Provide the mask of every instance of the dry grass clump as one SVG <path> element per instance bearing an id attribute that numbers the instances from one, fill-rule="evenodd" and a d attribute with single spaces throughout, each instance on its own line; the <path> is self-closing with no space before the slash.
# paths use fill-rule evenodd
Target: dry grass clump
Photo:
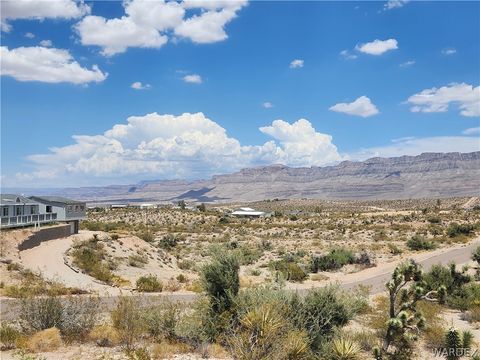
<path id="1" fill-rule="evenodd" d="M 35 352 L 48 352 L 53 351 L 59 348 L 62 344 L 62 339 L 60 334 L 60 330 L 54 327 L 47 329 L 43 330 L 36 333 L 28 340 L 27 346 L 30 351 Z"/>
<path id="2" fill-rule="evenodd" d="M 89 339 L 94 342 L 99 346 L 105 347 L 109 347 L 119 345 L 121 340 L 119 332 L 113 326 L 106 324 L 98 325 L 93 328 L 89 334 Z"/>
<path id="3" fill-rule="evenodd" d="M 152 350 L 152 357 L 155 359 L 172 359 L 176 355 L 181 354 L 185 354 L 190 353 L 194 351 L 193 347 L 187 344 L 179 342 L 170 342 L 166 341 L 160 343 L 154 344 Z"/>

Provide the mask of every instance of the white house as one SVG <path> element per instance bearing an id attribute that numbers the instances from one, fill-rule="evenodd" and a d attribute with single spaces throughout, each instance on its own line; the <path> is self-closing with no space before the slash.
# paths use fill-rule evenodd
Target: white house
<path id="1" fill-rule="evenodd" d="M 266 213 L 261 211 L 258 211 L 254 209 L 247 207 L 242 207 L 232 212 L 231 215 L 238 217 L 262 217 L 266 215 Z"/>

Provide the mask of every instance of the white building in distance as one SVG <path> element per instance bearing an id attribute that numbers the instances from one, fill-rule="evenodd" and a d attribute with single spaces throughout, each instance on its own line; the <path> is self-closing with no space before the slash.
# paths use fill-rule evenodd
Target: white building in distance
<path id="1" fill-rule="evenodd" d="M 262 217 L 266 215 L 266 213 L 262 211 L 258 211 L 254 209 L 247 207 L 243 207 L 232 212 L 231 215 L 238 217 Z"/>

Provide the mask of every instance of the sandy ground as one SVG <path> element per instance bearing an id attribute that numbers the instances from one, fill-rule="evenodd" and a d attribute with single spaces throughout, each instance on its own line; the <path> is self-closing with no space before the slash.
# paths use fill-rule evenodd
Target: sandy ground
<path id="1" fill-rule="evenodd" d="M 65 253 L 72 245 L 75 240 L 85 240 L 92 236 L 88 233 L 81 233 L 70 237 L 44 242 L 36 247 L 20 252 L 20 257 L 23 265 L 28 268 L 34 271 L 40 271 L 45 279 L 56 281 L 62 283 L 66 286 L 79 288 L 99 293 L 101 295 L 119 295 L 121 291 L 117 288 L 95 282 L 93 278 L 88 275 L 82 273 L 78 273 L 73 270 L 64 263 L 64 257 Z"/>

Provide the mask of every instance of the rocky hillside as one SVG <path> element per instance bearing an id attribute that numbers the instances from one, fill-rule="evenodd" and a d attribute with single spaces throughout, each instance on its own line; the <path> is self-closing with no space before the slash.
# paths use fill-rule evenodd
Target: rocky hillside
<path id="1" fill-rule="evenodd" d="M 476 196 L 480 195 L 480 151 L 472 153 L 426 153 L 416 156 L 405 156 L 393 158 L 373 158 L 362 162 L 345 161 L 337 165 L 324 167 L 292 168 L 281 165 L 273 165 L 264 167 L 244 169 L 236 173 L 215 176 L 208 180 L 190 182 L 184 181 L 154 181 L 144 182 L 137 185 L 99 188 L 58 189 L 55 193 L 96 202 L 136 202 L 177 200 L 181 199 L 204 202 L 239 201 L 251 201 L 278 198 L 347 199 L 397 199 L 435 197 Z"/>

